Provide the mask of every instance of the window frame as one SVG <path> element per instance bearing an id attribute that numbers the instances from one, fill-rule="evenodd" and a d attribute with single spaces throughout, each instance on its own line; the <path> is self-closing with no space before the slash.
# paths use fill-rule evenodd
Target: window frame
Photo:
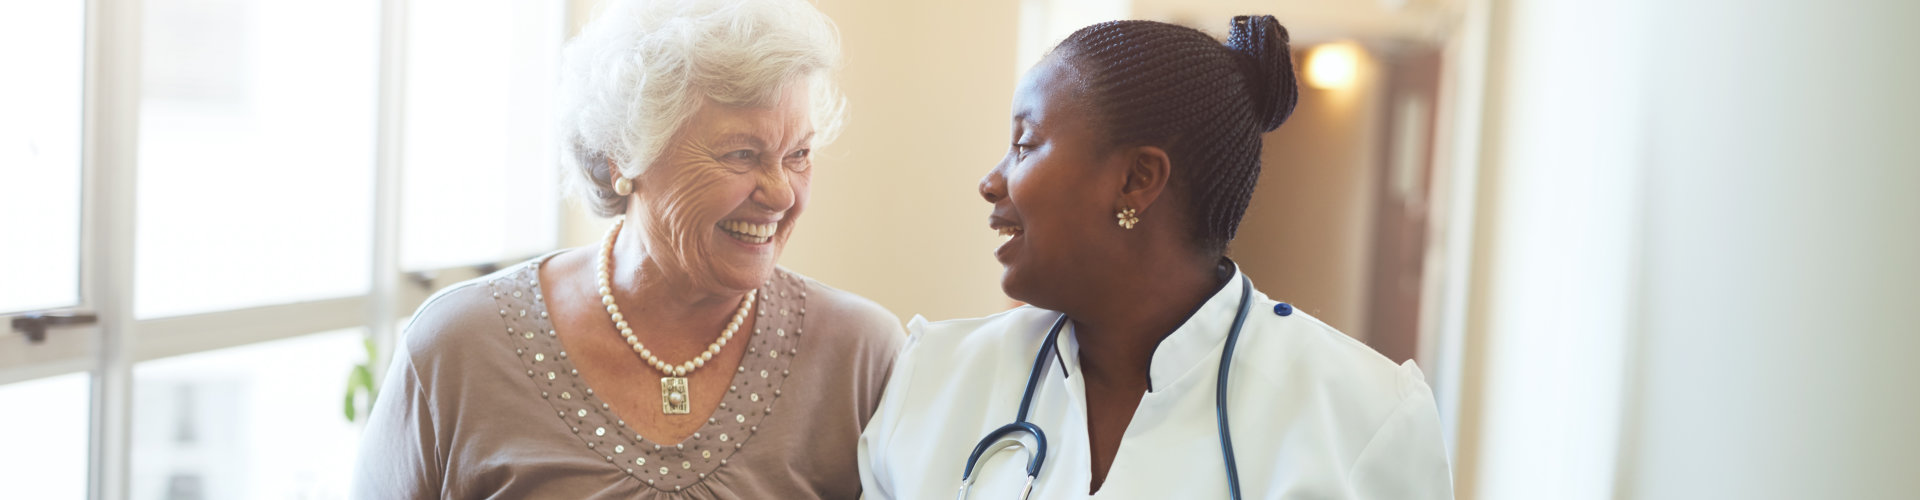
<path id="1" fill-rule="evenodd" d="M 133 310 L 138 154 L 140 127 L 143 0 L 79 0 L 84 2 L 81 125 L 80 291 L 76 306 L 42 311 L 0 312 L 0 325 L 27 314 L 72 311 L 96 314 L 92 324 L 50 325 L 44 339 L 35 343 L 10 329 L 0 339 L 0 385 L 80 372 L 90 372 L 87 492 L 89 500 L 118 500 L 130 497 L 133 367 L 141 362 L 358 327 L 374 340 L 382 358 L 372 362 L 383 368 L 398 334 L 397 324 L 438 289 L 517 262 L 532 255 L 409 273 L 400 267 L 400 199 L 405 140 L 409 0 L 379 1 L 375 142 L 372 183 L 373 201 L 368 288 L 360 293 L 324 299 L 228 309 L 179 316 L 138 319 Z M 574 18 L 588 7 L 572 2 L 532 1 L 548 15 L 514 21 L 518 23 L 552 22 L 557 38 L 545 41 L 556 54 Z"/>

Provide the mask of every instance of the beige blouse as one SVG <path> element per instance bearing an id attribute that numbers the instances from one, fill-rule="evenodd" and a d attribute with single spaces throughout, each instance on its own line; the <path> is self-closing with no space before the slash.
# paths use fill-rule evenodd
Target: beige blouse
<path id="1" fill-rule="evenodd" d="M 551 324 L 538 281 L 538 259 L 441 291 L 421 307 L 399 345 L 364 433 L 353 488 L 355 498 L 644 498 L 858 498 L 860 491 L 855 445 L 879 398 L 904 335 L 896 318 L 873 303 L 780 268 L 760 289 L 757 325 L 729 393 L 701 429 L 682 443 L 660 443 L 632 431 L 578 375 Z"/>

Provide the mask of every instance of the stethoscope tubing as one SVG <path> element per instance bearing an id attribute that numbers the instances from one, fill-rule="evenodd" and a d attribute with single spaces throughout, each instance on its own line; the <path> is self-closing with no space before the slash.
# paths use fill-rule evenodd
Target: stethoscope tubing
<path id="1" fill-rule="evenodd" d="M 1230 435 L 1230 428 L 1228 418 L 1228 388 L 1229 370 L 1237 340 L 1250 310 L 1252 290 L 1249 279 L 1243 278 L 1242 296 L 1240 306 L 1228 335 L 1221 356 L 1216 389 L 1216 412 L 1223 459 L 1231 499 L 1240 500 L 1241 496 L 1237 471 L 1237 464 Z"/>
<path id="2" fill-rule="evenodd" d="M 1027 421 L 1028 413 L 1042 373 L 1046 367 L 1047 355 L 1056 349 L 1058 335 L 1068 320 L 1064 314 L 1056 320 L 1036 357 L 1024 390 L 1022 400 L 1014 422 L 1003 426 L 989 433 L 977 443 L 966 462 L 957 498 L 965 498 L 972 483 L 972 473 L 981 456 L 991 449 L 994 443 L 1009 435 L 1024 432 L 1034 437 L 1036 445 L 1027 465 L 1027 486 L 1022 498 L 1030 494 L 1032 485 L 1043 465 L 1047 455 L 1048 443 L 1044 433 L 1038 426 Z"/>
<path id="3" fill-rule="evenodd" d="M 977 443 L 966 462 L 957 498 L 965 499 L 972 483 L 974 467 L 981 457 L 1007 436 L 1022 433 L 1032 435 L 1036 444 L 1027 464 L 1027 482 L 1020 498 L 1030 497 L 1032 487 L 1045 461 L 1048 445 L 1044 433 L 1038 426 L 1027 421 L 1031 403 L 1046 365 L 1048 355 L 1056 351 L 1058 335 L 1069 319 L 1063 313 L 1053 325 L 1037 354 L 1026 384 L 1015 421 L 991 431 Z M 1216 414 L 1223 459 L 1231 498 L 1237 500 L 1241 498 L 1236 462 L 1231 440 L 1227 406 L 1227 388 L 1232 355 L 1251 307 L 1251 281 L 1243 276 L 1240 304 L 1225 343 L 1219 368 L 1216 391 Z"/>

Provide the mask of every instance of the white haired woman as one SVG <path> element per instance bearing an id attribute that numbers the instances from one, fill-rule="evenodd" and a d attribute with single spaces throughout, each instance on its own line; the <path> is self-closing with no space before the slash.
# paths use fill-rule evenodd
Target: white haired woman
<path id="1" fill-rule="evenodd" d="M 877 403 L 902 336 L 898 319 L 874 303 L 780 268 L 776 261 L 807 204 L 812 148 L 831 134 L 840 104 L 827 78 L 839 59 L 833 24 L 804 0 L 693 1 L 651 0 L 618 3 L 593 22 L 566 50 L 564 121 L 576 191 L 604 216 L 620 216 L 599 246 L 560 251 L 442 291 L 421 307 L 400 345 L 366 430 L 356 474 L 356 498 L 854 498 L 860 495 L 855 443 Z"/>

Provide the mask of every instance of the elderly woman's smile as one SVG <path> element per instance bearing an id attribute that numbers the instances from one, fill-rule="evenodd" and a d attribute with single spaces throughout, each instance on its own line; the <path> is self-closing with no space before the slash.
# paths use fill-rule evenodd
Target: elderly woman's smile
<path id="1" fill-rule="evenodd" d="M 768 243 L 779 227 L 779 222 L 758 223 L 742 220 L 725 220 L 715 226 L 734 239 L 750 245 L 759 245 Z"/>

